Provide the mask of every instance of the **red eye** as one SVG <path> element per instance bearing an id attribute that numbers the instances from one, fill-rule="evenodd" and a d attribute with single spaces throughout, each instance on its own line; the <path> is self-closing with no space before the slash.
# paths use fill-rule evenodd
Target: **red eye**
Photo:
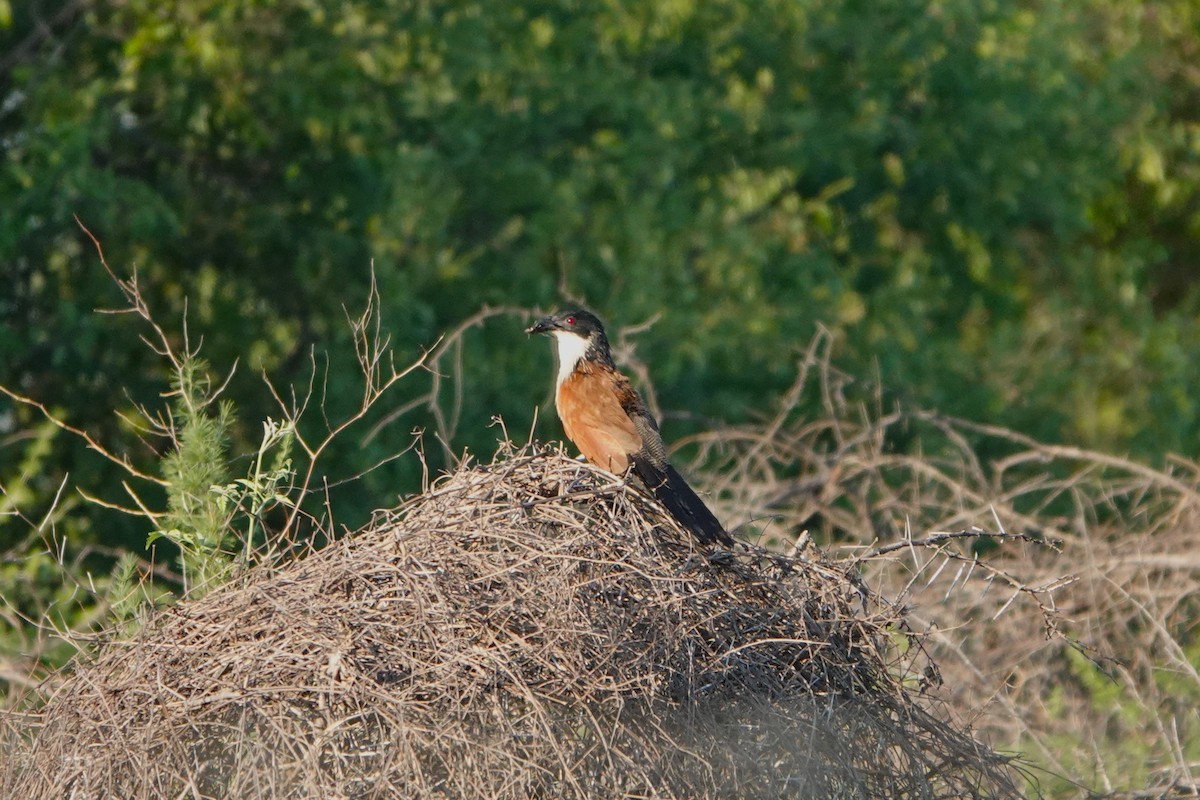
<path id="1" fill-rule="evenodd" d="M 575 316 L 568 316 L 565 320 L 567 324 L 572 325 L 576 324 L 576 320 Z"/>

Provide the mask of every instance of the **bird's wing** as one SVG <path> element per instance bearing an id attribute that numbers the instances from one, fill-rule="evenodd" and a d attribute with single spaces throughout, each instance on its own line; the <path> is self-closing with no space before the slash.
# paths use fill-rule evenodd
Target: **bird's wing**
<path id="1" fill-rule="evenodd" d="M 648 461 L 660 470 L 665 469 L 668 463 L 667 451 L 657 423 L 628 379 L 622 375 L 618 375 L 615 384 L 615 394 L 625 415 L 629 418 L 638 438 L 638 448 L 630 454 L 637 455 Z"/>
<path id="2" fill-rule="evenodd" d="M 691 531 L 701 543 L 709 544 L 718 542 L 728 547 L 733 547 L 733 540 L 712 512 L 668 461 L 666 448 L 657 424 L 627 379 L 621 376 L 622 388 L 618 392 L 622 407 L 632 421 L 641 441 L 641 449 L 630 455 L 631 470 L 680 523 Z"/>

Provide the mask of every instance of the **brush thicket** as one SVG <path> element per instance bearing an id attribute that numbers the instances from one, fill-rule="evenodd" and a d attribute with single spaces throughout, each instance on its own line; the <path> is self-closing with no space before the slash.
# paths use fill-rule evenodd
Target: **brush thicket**
<path id="1" fill-rule="evenodd" d="M 128 641 L 111 640 L 91 662 L 76 664 L 0 771 L 0 795 L 34 798 L 415 798 L 1018 797 L 1009 762 L 939 718 L 917 694 L 913 653 L 900 610 L 874 596 L 850 567 L 809 550 L 807 558 L 784 558 L 740 543 L 734 552 L 701 550 L 657 505 L 607 474 L 553 450 L 528 447 L 483 466 L 465 467 L 370 526 L 284 568 L 269 570 L 164 612 Z"/>

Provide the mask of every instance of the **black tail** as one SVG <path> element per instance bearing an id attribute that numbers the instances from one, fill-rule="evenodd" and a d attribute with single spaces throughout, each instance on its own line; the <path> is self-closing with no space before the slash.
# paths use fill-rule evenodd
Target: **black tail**
<path id="1" fill-rule="evenodd" d="M 677 471 L 668 464 L 662 470 L 636 456 L 633 460 L 634 471 L 645 483 L 676 520 L 690 531 L 702 545 L 717 542 L 731 548 L 735 542 L 718 520 Z"/>

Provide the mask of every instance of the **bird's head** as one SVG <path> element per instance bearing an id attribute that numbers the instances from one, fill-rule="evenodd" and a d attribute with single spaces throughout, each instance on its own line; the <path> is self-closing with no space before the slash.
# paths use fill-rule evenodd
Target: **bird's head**
<path id="1" fill-rule="evenodd" d="M 593 314 L 583 309 L 571 308 L 544 317 L 525 330 L 527 334 L 534 334 L 543 333 L 553 335 L 557 338 L 561 336 L 574 336 L 589 340 L 605 336 L 602 322 Z"/>
<path id="2" fill-rule="evenodd" d="M 569 308 L 542 318 L 525 330 L 529 334 L 546 334 L 555 337 L 560 366 L 560 382 L 575 366 L 581 358 L 592 358 L 611 363 L 611 355 L 603 324 L 597 316 L 583 309 Z"/>

